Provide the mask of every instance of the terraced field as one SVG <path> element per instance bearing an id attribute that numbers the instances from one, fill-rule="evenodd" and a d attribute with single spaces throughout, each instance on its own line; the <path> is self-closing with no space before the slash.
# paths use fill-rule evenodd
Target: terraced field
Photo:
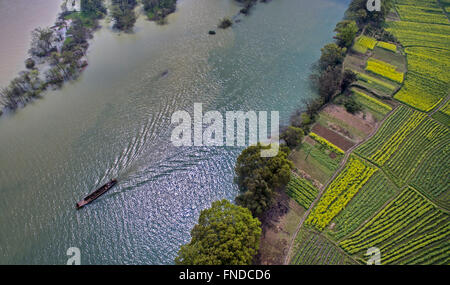
<path id="1" fill-rule="evenodd" d="M 450 23 L 442 8 L 450 8 L 450 0 L 444 0 L 439 3 L 435 0 L 397 0 L 395 7 L 402 21 L 389 22 L 388 29 L 401 43 L 400 50 L 393 44 L 377 42 L 375 50 L 360 58 L 369 59 L 372 75 L 360 69 L 353 54 L 348 64 L 358 70 L 358 84 L 361 88 L 353 88 L 353 96 L 361 105 L 375 113 L 387 114 L 392 110 L 390 106 L 369 95 L 362 86 L 377 94 L 380 90 L 388 94 L 399 86 L 392 77 L 390 83 L 378 76 L 389 78 L 387 73 L 399 70 L 381 55 L 376 56 L 376 51 L 397 56 L 403 51 L 407 54 L 408 69 L 401 88 L 394 96 L 401 104 L 389 116 L 372 137 L 354 149 L 348 150 L 345 157 L 349 157 L 346 164 L 328 185 L 319 200 L 312 204 L 312 208 L 298 234 L 296 252 L 290 262 L 297 264 L 336 264 L 314 247 L 324 242 L 337 254 L 346 253 L 348 260 L 365 263 L 367 250 L 373 246 L 381 250 L 381 264 L 450 264 L 450 144 L 450 102 L 449 97 L 450 83 Z M 370 50 L 369 39 L 360 39 L 357 44 Z"/>
<path id="2" fill-rule="evenodd" d="M 306 209 L 308 209 L 313 201 L 317 196 L 319 192 L 317 188 L 309 181 L 303 178 L 301 178 L 294 174 L 292 174 L 289 182 L 286 188 L 286 193 L 298 203 Z"/>
<path id="3" fill-rule="evenodd" d="M 439 109 L 432 117 L 435 119 L 448 127 L 450 126 L 450 99 L 446 104 Z"/>
<path id="4" fill-rule="evenodd" d="M 389 199 L 393 198 L 397 191 L 396 187 L 378 170 L 359 191 L 348 205 L 344 209 L 333 221 L 336 225 L 328 232 L 332 237 L 338 240 L 349 234 L 358 228 L 363 222 L 369 218 L 385 204 Z"/>
<path id="5" fill-rule="evenodd" d="M 379 100 L 371 96 L 370 96 L 363 91 L 355 88 L 353 88 L 352 91 L 356 101 L 361 104 L 364 108 L 368 109 L 379 120 L 389 113 L 392 109 L 389 105 L 385 104 Z"/>
<path id="6" fill-rule="evenodd" d="M 404 0 L 398 0 L 395 7 L 402 21 L 389 22 L 387 30 L 390 32 L 400 41 L 405 48 L 408 61 L 408 73 L 403 87 L 395 96 L 395 98 L 413 107 L 426 112 L 433 110 L 437 106 L 449 95 L 448 91 L 450 86 L 450 59 L 449 55 L 450 39 L 450 24 L 439 3 L 435 0 L 412 1 Z"/>
<path id="7" fill-rule="evenodd" d="M 343 250 L 342 250 L 326 238 L 319 233 L 307 228 L 301 230 L 297 236 L 295 246 L 297 254 L 291 259 L 291 264 L 300 265 L 310 265 L 329 264 L 334 265 L 355 264 L 356 262 L 346 255 Z"/>
<path id="8" fill-rule="evenodd" d="M 408 188 L 398 197 L 363 226 L 348 238 L 340 242 L 340 246 L 350 254 L 362 256 L 366 252 L 367 248 L 374 247 L 379 248 L 382 253 L 382 264 L 397 264 L 414 262 L 440 264 L 448 264 L 450 261 L 450 256 L 446 250 L 450 245 L 450 219 L 449 214 L 440 210 L 412 188 Z"/>
<path id="9" fill-rule="evenodd" d="M 318 230 L 322 230 L 327 226 L 328 226 L 332 219 L 342 211 L 350 201 L 377 170 L 376 168 L 356 157 L 351 157 L 345 168 L 333 182 L 327 188 L 320 200 L 306 220 L 306 224 L 316 227 Z"/>

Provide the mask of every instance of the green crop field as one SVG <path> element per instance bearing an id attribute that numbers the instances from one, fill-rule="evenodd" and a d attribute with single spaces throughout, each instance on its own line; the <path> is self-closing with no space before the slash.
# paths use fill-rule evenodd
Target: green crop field
<path id="1" fill-rule="evenodd" d="M 303 228 L 296 237 L 295 246 L 295 254 L 291 260 L 291 264 L 300 265 L 308 265 L 329 264 L 336 265 L 353 264 L 356 262 L 346 255 L 344 251 L 320 234 L 310 229 Z"/>
<path id="2" fill-rule="evenodd" d="M 292 174 L 289 182 L 286 187 L 286 193 L 298 203 L 306 209 L 308 209 L 318 194 L 318 189 L 312 185 L 312 183 L 303 178 L 301 178 L 293 174 Z"/>
<path id="3" fill-rule="evenodd" d="M 349 160 L 345 168 L 333 182 L 328 186 L 320 200 L 313 209 L 307 219 L 305 223 L 315 227 L 319 230 L 322 230 L 329 225 L 330 221 L 343 210 L 350 201 L 377 170 L 376 168 L 356 157 L 352 156 Z"/>
<path id="4" fill-rule="evenodd" d="M 408 73 L 403 87 L 395 96 L 395 98 L 417 109 L 428 112 L 434 109 L 447 96 L 450 85 L 450 23 L 437 1 L 433 0 L 427 1 L 397 1 L 396 9 L 400 16 L 401 21 L 392 22 L 388 23 L 388 30 L 406 47 L 405 51 L 407 55 L 408 65 Z"/>
<path id="5" fill-rule="evenodd" d="M 443 143 L 435 150 L 431 152 L 426 156 L 414 175 L 411 181 L 413 186 L 431 199 L 434 200 L 445 208 L 450 210 L 450 198 L 448 194 L 450 189 L 449 183 L 450 171 L 450 145 Z"/>
<path id="6" fill-rule="evenodd" d="M 450 244 L 450 219 L 448 214 L 440 210 L 421 195 L 409 187 L 398 197 L 363 226 L 348 238 L 340 242 L 340 246 L 351 255 L 363 255 L 369 247 L 378 247 L 382 254 L 381 264 L 398 264 L 414 262 L 440 264 L 448 264 L 450 257 L 444 249 L 448 249 Z M 417 255 L 421 255 L 419 260 Z"/>
<path id="7" fill-rule="evenodd" d="M 403 186 L 411 175 L 417 168 L 424 158 L 428 157 L 429 153 L 435 149 L 440 145 L 444 145 L 450 141 L 450 132 L 447 127 L 445 127 L 431 119 L 426 118 L 421 125 L 414 130 L 387 162 L 384 168 L 389 173 L 391 178 L 400 186 Z"/>
<path id="8" fill-rule="evenodd" d="M 381 264 L 450 264 L 450 189 L 449 185 L 450 171 L 450 99 L 450 23 L 443 9 L 450 6 L 450 0 L 397 0 L 394 6 L 401 20 L 387 23 L 388 29 L 399 41 L 398 50 L 392 45 L 378 42 L 366 66 L 374 75 L 361 70 L 355 63 L 351 67 L 358 70 L 356 86 L 365 87 L 376 93 L 392 94 L 397 88 L 401 87 L 394 97 L 400 105 L 394 110 L 389 106 L 357 88 L 352 89 L 354 98 L 365 108 L 375 113 L 390 114 L 372 137 L 360 145 L 351 153 L 345 166 L 328 185 L 308 216 L 297 238 L 297 253 L 291 261 L 296 264 L 330 263 L 315 247 L 321 243 L 337 245 L 347 254 L 348 260 L 365 263 L 368 248 L 375 247 L 381 251 Z M 384 80 L 380 75 L 395 81 L 395 72 L 406 72 L 402 84 Z M 396 63 L 377 54 L 376 51 L 395 57 Z M 406 55 L 407 69 L 401 67 L 403 51 Z M 333 252 L 340 253 L 337 248 Z"/>
<path id="9" fill-rule="evenodd" d="M 386 203 L 390 199 L 393 197 L 397 190 L 387 178 L 380 172 L 376 172 L 355 196 L 349 204 L 334 220 L 335 226 L 329 233 L 335 239 L 339 240 L 355 230 L 366 220 L 370 217 Z"/>

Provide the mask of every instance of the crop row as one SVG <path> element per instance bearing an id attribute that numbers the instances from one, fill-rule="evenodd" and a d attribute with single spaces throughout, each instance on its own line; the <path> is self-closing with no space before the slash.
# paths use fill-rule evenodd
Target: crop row
<path id="1" fill-rule="evenodd" d="M 340 248 L 336 246 L 320 234 L 304 228 L 299 233 L 296 239 L 296 253 L 290 262 L 291 264 L 302 265 L 319 265 L 323 264 L 332 265 L 346 264 L 353 263 Z"/>
<path id="2" fill-rule="evenodd" d="M 422 124 L 408 137 L 403 145 L 390 158 L 385 165 L 385 167 L 399 186 L 403 185 L 426 156 L 439 145 L 443 144 L 445 145 L 450 139 L 450 134 L 449 129 L 429 118 L 426 118 Z"/>
<path id="3" fill-rule="evenodd" d="M 402 21 L 389 22 L 387 30 L 393 34 L 403 45 L 408 56 L 408 72 L 404 86 L 395 96 L 395 98 L 417 109 L 428 112 L 432 110 L 441 103 L 448 94 L 447 90 L 450 82 L 450 63 L 448 46 L 450 46 L 450 27 L 447 16 L 443 12 L 438 2 L 434 0 L 426 2 L 397 2 L 396 9 L 399 13 Z"/>
<path id="4" fill-rule="evenodd" d="M 400 126 L 400 128 L 396 129 L 395 133 L 387 139 L 383 138 L 384 142 L 369 158 L 376 163 L 381 166 L 392 156 L 412 132 L 418 127 L 421 122 L 425 119 L 426 115 L 420 112 L 416 111 Z"/>
<path id="5" fill-rule="evenodd" d="M 400 195 L 368 222 L 347 239 L 342 241 L 340 245 L 343 249 L 352 254 L 362 253 L 371 247 L 375 247 L 379 248 L 382 254 L 382 264 L 399 263 L 402 259 L 414 256 L 415 252 L 424 249 L 428 248 L 447 240 L 450 236 L 450 220 L 448 214 L 441 211 L 414 190 L 409 188 Z M 428 254 L 433 254 L 433 250 L 427 249 Z"/>
<path id="6" fill-rule="evenodd" d="M 450 37 L 450 25 L 429 24 L 423 23 L 410 22 L 402 21 L 394 21 L 388 23 L 388 27 L 386 30 L 392 33 L 401 43 L 405 47 L 414 46 L 418 46 L 435 48 L 448 49 Z"/>
<path id="7" fill-rule="evenodd" d="M 444 143 L 426 157 L 418 168 L 411 181 L 412 185 L 424 193 L 432 198 L 437 199 L 445 192 L 449 190 L 448 180 L 450 173 L 450 144 Z M 449 201 L 444 201 L 448 205 Z M 449 141 L 447 136 L 447 142 Z"/>
<path id="8" fill-rule="evenodd" d="M 327 149 L 337 154 L 344 154 L 345 152 L 341 149 L 324 138 L 318 135 L 313 132 L 310 132 L 310 137 Z"/>
<path id="9" fill-rule="evenodd" d="M 394 52 L 397 52 L 397 46 L 394 44 L 382 41 L 378 41 L 377 44 L 377 46 L 386 50 Z"/>
<path id="10" fill-rule="evenodd" d="M 390 105 L 385 104 L 361 91 L 356 89 L 352 89 L 352 91 L 357 101 L 364 106 L 373 112 L 378 114 L 385 115 L 390 111 L 393 109 L 389 106 Z"/>
<path id="11" fill-rule="evenodd" d="M 423 23 L 444 24 L 448 24 L 448 20 L 446 16 L 442 13 L 442 9 L 439 7 L 435 8 L 431 7 L 422 7 L 415 5 L 396 5 L 396 11 L 400 14 L 400 18 L 404 21 L 418 22 Z"/>
<path id="12" fill-rule="evenodd" d="M 289 182 L 286 187 L 286 193 L 298 203 L 306 209 L 308 209 L 318 194 L 319 190 L 310 183 L 310 182 L 305 179 L 296 176 L 296 175 L 292 174 Z"/>
<path id="13" fill-rule="evenodd" d="M 404 78 L 404 73 L 396 70 L 398 69 L 394 66 L 385 62 L 372 58 L 370 58 L 367 62 L 366 70 L 374 73 L 379 75 L 396 82 L 401 83 L 403 82 Z"/>
<path id="14" fill-rule="evenodd" d="M 399 106 L 393 114 L 388 117 L 384 123 L 378 130 L 376 134 L 369 140 L 361 146 L 357 148 L 356 152 L 362 156 L 368 157 L 377 151 L 389 137 L 391 137 L 397 129 L 399 129 L 404 122 L 412 115 L 414 111 L 409 108 L 404 106 Z"/>
<path id="15" fill-rule="evenodd" d="M 335 219 L 334 221 L 336 225 L 332 232 L 329 233 L 338 240 L 352 232 L 384 205 L 388 200 L 394 196 L 396 190 L 382 172 L 378 171 L 368 181 L 355 196 L 353 199 Z"/>
<path id="16" fill-rule="evenodd" d="M 427 112 L 432 110 L 441 103 L 444 98 L 447 94 L 447 85 L 426 77 L 421 76 L 413 71 L 409 71 L 403 87 L 400 90 L 395 96 L 395 98 L 411 106 L 423 111 Z"/>
<path id="17" fill-rule="evenodd" d="M 368 49 L 373 50 L 377 43 L 377 40 L 373 38 L 366 36 L 363 35 L 358 38 L 353 46 L 353 49 L 358 52 L 361 53 L 365 54 L 366 53 Z"/>
<path id="18" fill-rule="evenodd" d="M 322 230 L 331 222 L 331 220 L 341 212 L 356 194 L 377 170 L 375 167 L 370 166 L 359 159 L 352 156 L 343 171 L 338 176 L 327 188 L 325 192 L 306 220 L 306 224 L 315 226 L 317 229 Z"/>

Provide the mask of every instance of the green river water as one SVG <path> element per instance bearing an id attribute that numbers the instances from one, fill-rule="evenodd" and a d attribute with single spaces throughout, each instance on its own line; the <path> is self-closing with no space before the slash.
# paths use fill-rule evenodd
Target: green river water
<path id="1" fill-rule="evenodd" d="M 78 80 L 67 84 L 60 90 L 48 92 L 43 99 L 35 101 L 14 114 L 7 114 L 0 118 L 0 264 L 65 264 L 68 258 L 66 252 L 69 247 L 81 248 L 81 264 L 171 264 L 181 244 L 190 241 L 189 233 L 202 209 L 207 208 L 213 201 L 224 198 L 232 200 L 239 192 L 233 181 L 233 166 L 242 148 L 218 147 L 174 147 L 169 140 L 172 128 L 170 121 L 172 113 L 180 109 L 192 112 L 194 102 L 203 103 L 204 111 L 256 110 L 280 111 L 280 121 L 286 124 L 292 111 L 301 106 L 301 99 L 313 96 L 307 87 L 311 64 L 319 58 L 321 46 L 332 40 L 334 26 L 341 19 L 348 4 L 348 0 L 274 0 L 267 4 L 258 4 L 249 16 L 226 31 L 218 30 L 214 37 L 206 33 L 217 26 L 218 19 L 236 14 L 239 8 L 232 0 L 179 0 L 176 13 L 169 16 L 169 25 L 159 26 L 140 17 L 133 34 L 115 33 L 103 22 L 103 28 L 95 33 L 89 49 L 89 65 Z M 83 210 L 76 211 L 74 203 L 113 177 L 118 177 L 119 185 Z M 3 58 L 9 47 L 1 40 L 0 54 Z M 0 0 L 2 7 L 15 6 L 14 1 Z M 2 64 L 4 70 L 16 69 L 14 61 L 9 69 Z M 10 75 L 3 73 L 2 83 Z M 8 12 L 1 8 L 0 15 Z"/>

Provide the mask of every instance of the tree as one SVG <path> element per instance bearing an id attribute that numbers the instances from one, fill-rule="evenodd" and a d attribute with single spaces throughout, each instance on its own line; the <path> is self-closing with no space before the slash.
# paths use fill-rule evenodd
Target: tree
<path id="1" fill-rule="evenodd" d="M 326 70 L 329 66 L 333 67 L 338 65 L 342 63 L 345 57 L 347 50 L 344 46 L 344 48 L 339 47 L 336 43 L 331 43 L 326 45 L 321 49 L 321 56 L 319 60 L 319 68 L 322 70 Z"/>
<path id="2" fill-rule="evenodd" d="M 284 186 L 288 183 L 293 165 L 287 158 L 289 151 L 288 147 L 282 147 L 276 157 L 261 157 L 261 150 L 271 147 L 258 144 L 249 147 L 244 150 L 238 158 L 236 163 L 235 172 L 237 176 L 237 182 L 243 192 L 236 199 L 238 205 L 249 208 L 255 216 L 259 216 L 272 205 L 273 189 Z"/>
<path id="3" fill-rule="evenodd" d="M 326 103 L 330 102 L 333 97 L 339 93 L 341 89 L 340 89 L 342 77 L 342 66 L 330 66 L 320 75 L 319 82 L 319 94 L 324 101 Z"/>
<path id="4" fill-rule="evenodd" d="M 80 5 L 81 11 L 88 14 L 92 15 L 96 18 L 101 18 L 105 13 L 106 15 L 107 11 L 104 5 L 103 0 L 81 0 Z"/>
<path id="5" fill-rule="evenodd" d="M 345 109 L 346 107 L 346 111 L 352 114 L 354 114 L 362 110 L 362 106 L 357 102 L 355 100 L 353 96 L 348 96 L 350 97 L 347 97 L 344 103 Z"/>
<path id="6" fill-rule="evenodd" d="M 261 234 L 260 223 L 258 219 L 252 217 L 251 212 L 247 209 L 232 204 L 226 200 L 213 202 L 211 208 L 203 210 L 200 214 L 198 222 L 191 231 L 191 240 L 187 245 L 182 245 L 174 262 L 179 265 L 250 265 L 258 250 Z"/>
<path id="7" fill-rule="evenodd" d="M 367 12 L 367 0 L 352 0 L 346 13 L 346 19 L 353 20 L 361 27 L 367 23 L 371 23 L 377 26 L 381 26 L 384 22 L 387 15 L 391 9 L 393 5 L 393 0 L 385 0 L 381 1 L 381 11 L 377 11 Z"/>
<path id="8" fill-rule="evenodd" d="M 352 45 L 358 31 L 358 29 L 357 25 L 355 21 L 346 20 L 339 22 L 336 26 L 336 27 L 334 31 L 337 33 L 336 37 L 339 46 L 342 47 L 348 48 Z"/>
<path id="9" fill-rule="evenodd" d="M 135 13 L 134 8 L 137 4 L 136 0 L 112 0 L 111 15 L 115 22 L 114 24 L 114 28 L 125 31 L 131 31 L 135 23 L 137 18 Z"/>
<path id="10" fill-rule="evenodd" d="M 41 57 L 46 56 L 54 47 L 53 48 L 53 43 L 55 40 L 55 35 L 53 31 L 49 28 L 37 28 L 33 30 L 31 34 L 32 34 L 31 47 L 29 51 L 30 55 L 35 55 Z"/>
<path id="11" fill-rule="evenodd" d="M 304 136 L 304 133 L 302 129 L 297 127 L 291 126 L 289 126 L 286 130 L 286 131 L 282 133 L 281 138 L 286 141 L 287 146 L 291 148 L 291 149 L 295 148 L 300 145 Z"/>
<path id="12" fill-rule="evenodd" d="M 351 70 L 347 69 L 344 72 L 342 77 L 341 90 L 343 93 L 353 82 L 357 81 L 357 74 Z"/>

